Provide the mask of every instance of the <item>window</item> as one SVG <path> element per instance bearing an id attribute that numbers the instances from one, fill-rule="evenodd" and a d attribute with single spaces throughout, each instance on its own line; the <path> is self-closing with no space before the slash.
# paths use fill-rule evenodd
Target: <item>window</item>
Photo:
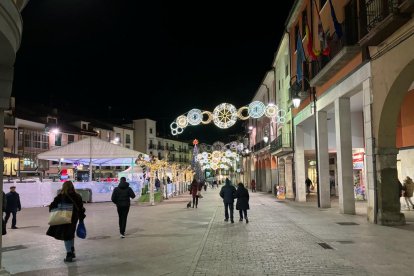
<path id="1" fill-rule="evenodd" d="M 286 54 L 285 59 L 285 78 L 288 76 L 289 72 L 289 58 Z"/>
<path id="2" fill-rule="evenodd" d="M 129 144 L 130 142 L 130 134 L 126 134 L 126 143 Z"/>
<path id="3" fill-rule="evenodd" d="M 116 133 L 116 139 L 118 143 L 121 143 L 121 134 L 120 133 Z"/>
<path id="4" fill-rule="evenodd" d="M 58 133 L 60 134 L 56 134 L 55 137 L 55 146 L 61 146 L 62 144 L 62 133 Z"/>
<path id="5" fill-rule="evenodd" d="M 153 132 L 153 129 L 151 127 L 149 130 L 150 134 L 154 133 Z"/>
<path id="6" fill-rule="evenodd" d="M 68 138 L 68 144 L 75 142 L 74 141 L 74 135 L 70 135 L 69 133 Z"/>
<path id="7" fill-rule="evenodd" d="M 158 152 L 158 159 L 161 160 L 162 159 L 161 152 Z"/>
<path id="8" fill-rule="evenodd" d="M 48 116 L 47 121 L 48 124 L 52 124 L 56 125 L 57 123 L 57 119 L 56 118 L 49 117 Z"/>
<path id="9" fill-rule="evenodd" d="M 24 147 L 31 147 L 31 138 L 29 133 L 24 133 Z"/>
<path id="10" fill-rule="evenodd" d="M 170 144 L 166 143 L 166 150 L 169 150 L 169 145 Z"/>
<path id="11" fill-rule="evenodd" d="M 298 36 L 299 26 L 297 25 L 295 26 L 294 39 L 294 45 L 296 51 L 297 49 L 297 44 Z"/>
<path id="12" fill-rule="evenodd" d="M 302 37 L 303 39 L 303 35 L 304 36 L 306 32 L 305 30 L 306 30 L 307 14 L 307 10 L 305 9 L 302 13 L 302 32 L 301 30 Z"/>
<path id="13" fill-rule="evenodd" d="M 48 135 L 44 134 L 42 136 L 42 149 L 49 149 L 49 139 Z"/>
<path id="14" fill-rule="evenodd" d="M 87 124 L 83 123 L 82 124 L 82 129 L 87 130 Z"/>

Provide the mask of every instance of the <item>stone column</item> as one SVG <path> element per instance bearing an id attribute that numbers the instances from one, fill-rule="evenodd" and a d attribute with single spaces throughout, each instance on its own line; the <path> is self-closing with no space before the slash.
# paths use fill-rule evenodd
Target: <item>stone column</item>
<path id="1" fill-rule="evenodd" d="M 304 134 L 302 126 L 296 124 L 295 129 L 295 159 L 295 170 L 296 192 L 296 201 L 302 202 L 306 202 L 306 198 L 305 175 L 305 165 L 304 142 Z"/>
<path id="2" fill-rule="evenodd" d="M 318 174 L 319 186 L 320 208 L 331 208 L 330 195 L 329 170 L 329 163 L 328 140 L 327 117 L 326 111 L 318 111 L 316 115 L 317 117 L 317 135 L 318 157 Z"/>
<path id="3" fill-rule="evenodd" d="M 368 221 L 372 223 L 376 223 L 376 190 L 375 192 L 376 184 L 375 186 L 376 178 L 376 169 L 374 165 L 375 161 L 375 156 L 373 150 L 375 146 L 375 139 L 372 132 L 372 113 L 371 106 L 372 102 L 371 91 L 371 81 L 372 80 L 368 79 L 363 82 L 363 104 L 364 126 L 365 152 L 364 168 L 365 172 L 365 181 L 367 197 L 367 213 Z"/>
<path id="4" fill-rule="evenodd" d="M 376 148 L 376 158 L 377 180 L 378 214 L 377 221 L 379 224 L 391 226 L 396 225 L 405 225 L 405 216 L 400 211 L 400 202 L 398 182 L 398 174 L 396 166 L 396 158 L 399 150 L 395 148 Z"/>
<path id="5" fill-rule="evenodd" d="M 293 165 L 292 158 L 288 157 L 285 161 L 285 178 L 286 198 L 288 199 L 292 199 L 294 198 L 293 187 Z"/>
<path id="6" fill-rule="evenodd" d="M 3 179 L 4 161 L 3 156 L 4 156 L 3 152 L 4 144 L 4 110 L 9 108 L 10 98 L 12 87 L 14 72 L 13 67 L 8 66 L 0 65 L 0 134 L 1 132 L 0 139 L 0 149 L 1 147 L 0 154 L 0 191 L 3 191 Z M 2 266 L 2 254 L 0 250 L 0 274 L 7 273 Z M 0 207 L 3 203 L 3 198 L 4 197 L 0 196 Z M 0 237 L 0 249 L 2 246 L 2 237 Z"/>
<path id="7" fill-rule="evenodd" d="M 335 123 L 336 137 L 337 159 L 338 180 L 339 196 L 339 205 L 340 213 L 349 214 L 355 214 L 355 201 L 353 179 L 352 147 L 352 135 L 351 131 L 352 127 L 351 123 L 350 98 L 337 98 L 335 101 Z"/>

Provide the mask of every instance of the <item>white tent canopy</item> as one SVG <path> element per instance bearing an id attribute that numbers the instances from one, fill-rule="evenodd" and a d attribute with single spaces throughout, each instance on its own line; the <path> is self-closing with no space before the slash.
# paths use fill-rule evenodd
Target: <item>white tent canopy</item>
<path id="1" fill-rule="evenodd" d="M 143 153 L 122 147 L 99 139 L 94 137 L 89 137 L 82 140 L 45 152 L 37 155 L 38 159 L 54 161 L 59 161 L 67 163 L 77 163 L 86 165 L 101 166 L 129 166 L 134 165 L 136 160 L 140 154 L 145 155 Z"/>

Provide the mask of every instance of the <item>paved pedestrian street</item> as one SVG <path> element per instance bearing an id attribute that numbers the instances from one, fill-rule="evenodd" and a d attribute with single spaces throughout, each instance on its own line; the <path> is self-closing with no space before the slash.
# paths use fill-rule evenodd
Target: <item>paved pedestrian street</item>
<path id="1" fill-rule="evenodd" d="M 85 221 L 89 236 L 86 240 L 75 239 L 77 262 L 67 264 L 63 262 L 65 252 L 63 243 L 45 235 L 47 228 L 47 208 L 30 208 L 18 213 L 18 230 L 8 229 L 8 234 L 3 237 L 3 265 L 10 273 L 18 275 L 414 275 L 414 255 L 412 251 L 414 244 L 414 228 L 412 223 L 398 228 L 369 224 L 364 215 L 340 215 L 337 208 L 317 209 L 314 203 L 298 203 L 278 200 L 266 193 L 251 193 L 249 217 L 249 224 L 239 221 L 238 212 L 235 212 L 234 223 L 224 222 L 224 211 L 217 189 L 208 189 L 196 210 L 185 206 L 191 198 L 186 194 L 165 201 L 155 206 L 141 205 L 132 206 L 128 219 L 126 239 L 120 239 L 117 226 L 118 220 L 116 209 L 112 203 L 85 204 L 87 217 Z"/>

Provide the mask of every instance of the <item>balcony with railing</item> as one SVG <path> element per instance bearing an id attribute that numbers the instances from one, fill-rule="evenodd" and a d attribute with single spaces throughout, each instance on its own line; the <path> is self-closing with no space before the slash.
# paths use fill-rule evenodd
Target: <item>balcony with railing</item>
<path id="1" fill-rule="evenodd" d="M 157 148 L 159 150 L 164 150 L 164 146 L 160 145 L 158 145 Z"/>
<path id="2" fill-rule="evenodd" d="M 270 143 L 270 149 L 271 153 L 277 156 L 279 156 L 284 155 L 288 153 L 293 152 L 292 142 L 291 137 L 291 133 L 282 133 L 275 139 Z"/>
<path id="3" fill-rule="evenodd" d="M 156 149 L 156 146 L 153 144 L 149 144 L 148 147 L 148 149 Z"/>
<path id="4" fill-rule="evenodd" d="M 311 71 L 312 73 L 310 83 L 311 86 L 321 86 L 336 74 L 360 52 L 361 48 L 358 43 L 359 37 L 358 20 L 358 16 L 353 6 L 349 5 L 345 7 L 345 21 L 341 24 L 343 36 L 339 37 L 335 32 L 330 36 L 328 36 L 327 41 L 330 51 L 328 56 L 320 55 L 317 60 L 311 62 Z M 355 4 L 356 0 L 351 0 L 351 2 Z"/>
<path id="5" fill-rule="evenodd" d="M 410 19 L 410 15 L 414 10 L 414 1 L 410 0 L 368 0 L 364 1 L 360 1 L 360 14 L 361 22 L 360 20 L 362 34 L 361 39 L 359 42 L 362 46 L 376 46 L 382 42 Z"/>
<path id="6" fill-rule="evenodd" d="M 253 152 L 257 152 L 263 149 L 267 146 L 268 146 L 268 143 L 265 143 L 263 140 L 257 143 L 253 146 L 251 147 L 251 151 Z"/>

